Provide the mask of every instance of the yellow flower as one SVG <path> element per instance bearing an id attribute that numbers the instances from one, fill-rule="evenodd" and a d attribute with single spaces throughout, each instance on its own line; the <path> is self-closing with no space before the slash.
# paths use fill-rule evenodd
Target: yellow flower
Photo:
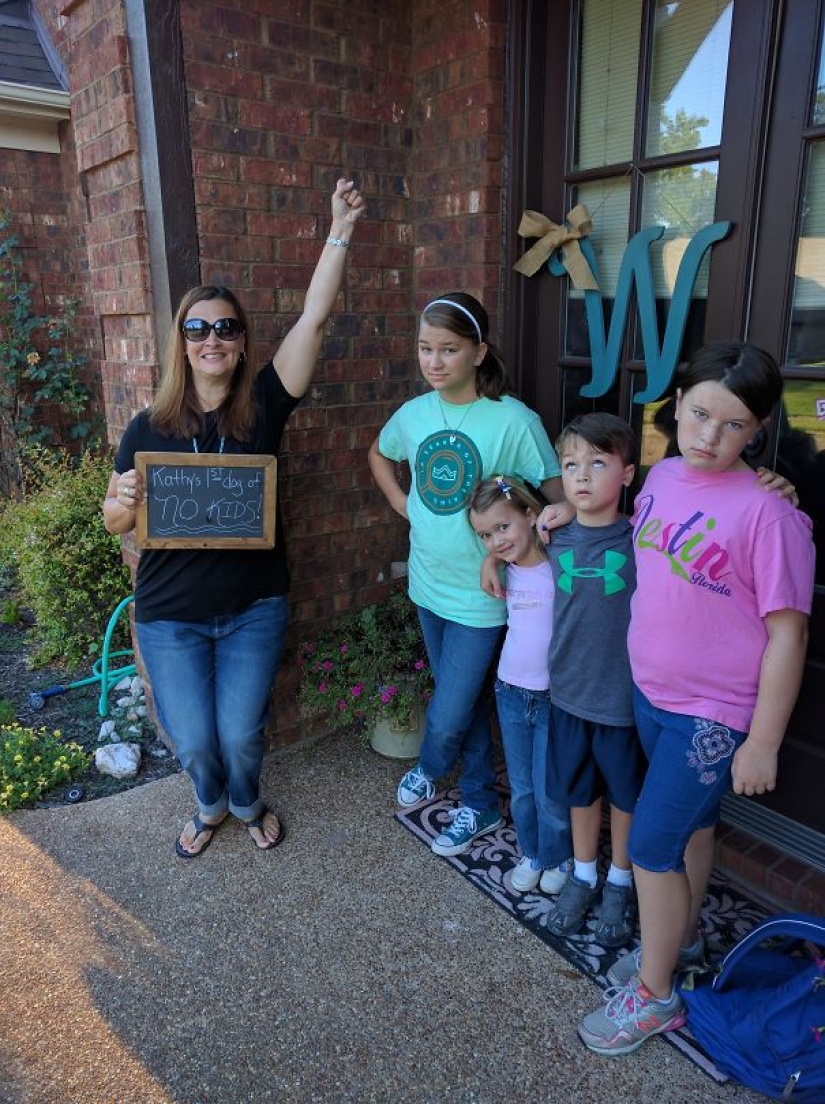
<path id="1" fill-rule="evenodd" d="M 33 366 L 39 364 L 41 359 L 39 354 L 35 351 L 28 354 L 26 358 L 28 366 Z"/>

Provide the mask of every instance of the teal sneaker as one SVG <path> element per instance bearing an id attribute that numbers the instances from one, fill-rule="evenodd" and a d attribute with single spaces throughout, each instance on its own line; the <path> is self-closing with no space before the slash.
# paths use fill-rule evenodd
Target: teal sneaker
<path id="1" fill-rule="evenodd" d="M 435 787 L 432 781 L 421 768 L 420 763 L 404 774 L 397 788 L 397 801 L 403 807 L 410 807 L 425 799 L 432 799 L 435 794 Z"/>
<path id="2" fill-rule="evenodd" d="M 495 830 L 503 824 L 503 819 L 496 809 L 480 813 L 466 806 L 462 806 L 450 812 L 453 823 L 432 841 L 431 848 L 435 854 L 447 857 L 459 854 L 467 850 L 474 839 L 482 835 Z"/>

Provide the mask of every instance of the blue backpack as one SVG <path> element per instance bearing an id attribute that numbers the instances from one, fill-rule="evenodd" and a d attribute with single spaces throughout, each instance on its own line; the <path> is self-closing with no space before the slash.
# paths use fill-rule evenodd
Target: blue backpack
<path id="1" fill-rule="evenodd" d="M 825 959 L 811 954 L 806 942 L 825 949 L 825 921 L 810 915 L 786 912 L 761 922 L 726 955 L 713 979 L 695 975 L 684 980 L 679 989 L 688 1009 L 688 1027 L 720 1071 L 772 1098 L 814 1104 L 825 1103 Z"/>

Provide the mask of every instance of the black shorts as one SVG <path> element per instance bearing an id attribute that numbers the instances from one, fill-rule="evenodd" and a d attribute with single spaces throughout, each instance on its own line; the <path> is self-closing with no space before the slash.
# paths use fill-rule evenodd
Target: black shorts
<path id="1" fill-rule="evenodd" d="M 583 719 L 553 705 L 550 743 L 547 758 L 547 792 L 551 798 L 569 807 L 588 807 L 599 798 L 607 796 L 611 805 L 626 813 L 633 813 L 647 767 L 647 762 L 635 725 L 625 726 L 603 725 Z"/>

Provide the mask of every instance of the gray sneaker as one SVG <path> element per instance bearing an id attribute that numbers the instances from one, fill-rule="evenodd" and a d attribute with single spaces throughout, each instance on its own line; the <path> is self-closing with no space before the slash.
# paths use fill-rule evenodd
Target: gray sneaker
<path id="1" fill-rule="evenodd" d="M 616 1056 L 630 1053 L 642 1045 L 646 1039 L 656 1034 L 672 1031 L 684 1025 L 687 1018 L 684 1004 L 679 994 L 674 990 L 667 1000 L 658 1000 L 636 979 L 632 979 L 625 988 L 609 989 L 604 993 L 605 1007 L 590 1014 L 581 1021 L 578 1030 L 579 1037 L 590 1050 L 606 1056 Z"/>
<path id="2" fill-rule="evenodd" d="M 641 946 L 616 961 L 608 971 L 606 977 L 611 986 L 624 987 L 634 976 L 638 975 L 641 964 Z M 679 973 L 694 969 L 703 968 L 706 964 L 706 950 L 704 937 L 700 937 L 698 949 L 690 948 L 684 948 L 680 949 L 675 972 Z"/>
<path id="3" fill-rule="evenodd" d="M 557 899 L 555 908 L 548 918 L 547 927 L 548 931 L 557 936 L 564 937 L 576 933 L 583 925 L 588 911 L 598 898 L 600 893 L 598 885 L 591 889 L 588 883 L 578 878 L 572 872 L 565 882 Z"/>
<path id="4" fill-rule="evenodd" d="M 621 886 L 608 882 L 604 885 L 599 912 L 598 923 L 594 933 L 596 941 L 606 948 L 616 948 L 626 945 L 633 938 L 636 926 L 637 906 L 634 886 Z"/>

